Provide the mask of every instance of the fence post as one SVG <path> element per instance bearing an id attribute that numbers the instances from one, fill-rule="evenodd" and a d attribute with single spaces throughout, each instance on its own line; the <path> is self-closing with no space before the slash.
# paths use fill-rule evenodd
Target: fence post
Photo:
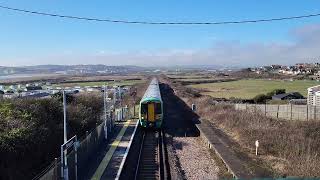
<path id="1" fill-rule="evenodd" d="M 97 136 L 95 137 L 95 144 L 97 142 L 97 139 L 98 139 Z M 98 123 L 96 122 L 96 126 L 95 127 L 96 130 L 98 126 Z M 96 132 L 96 131 L 95 131 Z M 97 133 L 96 133 L 97 134 Z"/>
<path id="2" fill-rule="evenodd" d="M 290 104 L 291 106 L 290 105 L 291 109 L 290 107 L 291 111 L 290 116 L 290 120 L 292 120 L 292 104 Z"/>
<path id="3" fill-rule="evenodd" d="M 308 103 L 306 107 L 307 113 L 307 122 L 309 119 L 309 114 L 308 116 L 309 112 L 308 114 L 309 107 L 308 109 Z"/>
<path id="4" fill-rule="evenodd" d="M 278 104 L 277 111 L 277 119 L 279 115 L 279 106 Z"/>
<path id="5" fill-rule="evenodd" d="M 313 111 L 314 115 L 314 120 L 317 120 L 317 107 L 318 106 L 314 105 L 314 113 Z"/>
<path id="6" fill-rule="evenodd" d="M 86 146 L 87 156 L 89 152 L 89 141 L 88 137 L 89 133 L 90 132 L 86 131 L 86 139 L 85 137 L 86 141 Z"/>
<path id="7" fill-rule="evenodd" d="M 265 117 L 267 114 L 267 104 L 265 102 Z"/>
<path id="8" fill-rule="evenodd" d="M 55 158 L 54 163 L 54 179 L 60 179 L 60 177 L 58 173 L 59 172 L 58 169 L 58 158 Z"/>

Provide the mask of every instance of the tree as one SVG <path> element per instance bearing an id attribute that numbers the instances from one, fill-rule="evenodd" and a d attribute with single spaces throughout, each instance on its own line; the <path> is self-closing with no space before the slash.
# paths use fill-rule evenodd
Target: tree
<path id="1" fill-rule="evenodd" d="M 286 93 L 286 89 L 275 89 L 271 91 L 266 94 L 266 95 L 270 100 L 272 97 L 272 96 L 280 94 L 282 94 Z"/>
<path id="2" fill-rule="evenodd" d="M 60 102 L 63 102 L 63 94 L 64 93 L 61 92 L 57 93 L 51 96 L 52 98 L 56 98 L 59 99 Z M 72 95 L 68 94 L 66 94 L 66 100 L 69 105 L 74 99 L 74 97 Z"/>
<path id="3" fill-rule="evenodd" d="M 273 91 L 274 95 L 282 94 L 286 93 L 286 89 L 274 89 Z"/>

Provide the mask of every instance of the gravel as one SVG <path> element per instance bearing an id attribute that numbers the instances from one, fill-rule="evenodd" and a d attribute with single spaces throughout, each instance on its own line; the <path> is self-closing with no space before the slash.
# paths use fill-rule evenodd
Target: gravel
<path id="1" fill-rule="evenodd" d="M 198 131 L 193 120 L 199 118 L 180 98 L 176 96 L 170 86 L 162 84 L 161 87 L 162 98 L 164 103 L 164 121 L 163 128 L 166 135 L 168 158 L 170 166 L 170 171 L 172 179 L 192 179 L 198 180 L 207 179 L 205 180 L 214 179 L 219 179 L 219 166 L 214 161 L 205 145 L 201 142 L 199 129 Z"/>
<path id="2" fill-rule="evenodd" d="M 214 162 L 209 152 L 202 143 L 199 137 L 174 137 L 172 146 L 175 150 L 175 153 L 180 161 L 181 167 L 184 172 L 185 178 L 192 180 L 205 179 L 219 179 L 218 175 L 219 171 L 218 165 Z"/>

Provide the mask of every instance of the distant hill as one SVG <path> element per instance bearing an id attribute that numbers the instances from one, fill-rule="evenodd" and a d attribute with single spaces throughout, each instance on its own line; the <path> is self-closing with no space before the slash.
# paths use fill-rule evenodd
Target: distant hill
<path id="1" fill-rule="evenodd" d="M 8 67 L 0 66 L 0 75 L 24 74 L 42 74 L 40 73 L 49 74 L 83 74 L 110 73 L 129 73 L 143 71 L 145 70 L 145 68 L 136 66 L 110 66 L 99 64 L 97 65 L 44 65 L 30 66 L 12 67 Z"/>

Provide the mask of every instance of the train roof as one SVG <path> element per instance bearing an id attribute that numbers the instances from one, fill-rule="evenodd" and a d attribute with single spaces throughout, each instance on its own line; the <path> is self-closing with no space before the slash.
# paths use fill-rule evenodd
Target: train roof
<path id="1" fill-rule="evenodd" d="M 160 92 L 159 83 L 157 79 L 155 78 L 153 78 L 148 87 L 141 101 L 143 101 L 147 99 L 157 99 L 161 101 L 162 101 Z"/>

